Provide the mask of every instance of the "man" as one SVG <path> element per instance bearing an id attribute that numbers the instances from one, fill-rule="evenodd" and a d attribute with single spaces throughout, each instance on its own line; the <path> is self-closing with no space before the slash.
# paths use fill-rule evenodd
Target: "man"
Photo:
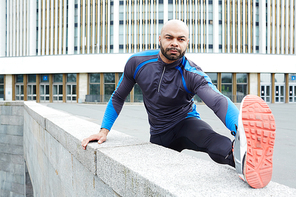
<path id="1" fill-rule="evenodd" d="M 184 55 L 189 42 L 189 33 L 186 24 L 178 20 L 171 20 L 164 24 L 159 37 L 160 50 L 154 50 L 137 53 L 130 57 L 126 64 L 123 76 L 120 80 L 117 88 L 112 95 L 108 103 L 102 123 L 100 132 L 87 138 L 82 141 L 82 147 L 85 149 L 88 143 L 95 140 L 100 144 L 106 141 L 107 135 L 120 112 L 125 100 L 135 83 L 139 85 L 143 94 L 143 99 L 149 120 L 151 137 L 149 142 L 180 151 L 187 149 L 206 152 L 216 162 L 222 164 L 227 164 L 236 168 L 242 179 L 247 181 L 252 187 L 257 188 L 263 187 L 268 184 L 271 178 L 270 167 L 266 167 L 268 176 L 261 176 L 262 173 L 256 168 L 261 168 L 261 160 L 266 160 L 265 153 L 266 150 L 274 147 L 271 145 L 261 146 L 256 138 L 254 140 L 255 135 L 246 136 L 243 124 L 247 124 L 248 120 L 242 122 L 242 113 L 243 109 L 239 112 L 235 105 L 226 97 L 220 93 L 212 83 L 208 76 L 194 63 L 187 59 Z M 235 150 L 232 152 L 233 146 L 230 139 L 215 132 L 206 122 L 202 121 L 197 111 L 193 99 L 195 94 L 199 96 L 207 106 L 211 108 L 230 131 L 235 135 L 240 136 L 235 141 L 234 146 Z M 255 143 L 262 148 L 261 158 L 246 155 L 247 150 L 252 152 Z M 257 100 L 250 104 L 263 102 L 265 101 Z M 249 165 L 256 165 L 253 171 Z M 250 99 L 247 99 L 245 103 L 248 103 Z M 271 149 L 268 154 L 273 153 Z M 238 127 L 240 132 L 236 132 Z M 263 107 L 257 107 L 259 110 Z M 269 135 L 269 131 L 265 134 Z"/>

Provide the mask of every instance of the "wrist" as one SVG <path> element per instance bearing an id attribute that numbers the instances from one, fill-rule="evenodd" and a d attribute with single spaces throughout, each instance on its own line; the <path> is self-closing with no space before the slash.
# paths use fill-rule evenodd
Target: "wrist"
<path id="1" fill-rule="evenodd" d="M 109 132 L 109 130 L 104 128 L 101 128 L 100 131 L 100 133 L 104 133 L 106 136 Z"/>

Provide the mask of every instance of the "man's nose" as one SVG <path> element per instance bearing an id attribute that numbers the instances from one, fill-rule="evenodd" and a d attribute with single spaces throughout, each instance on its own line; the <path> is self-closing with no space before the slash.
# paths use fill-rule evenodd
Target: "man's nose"
<path id="1" fill-rule="evenodd" d="M 178 44 L 177 39 L 172 39 L 171 46 L 176 47 L 178 47 Z"/>

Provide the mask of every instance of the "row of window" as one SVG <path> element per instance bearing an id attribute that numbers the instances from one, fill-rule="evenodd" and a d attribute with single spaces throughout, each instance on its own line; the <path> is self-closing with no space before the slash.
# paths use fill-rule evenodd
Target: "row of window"
<path id="1" fill-rule="evenodd" d="M 78 102 L 78 93 L 77 74 L 53 74 L 51 75 L 45 74 L 39 75 L 14 75 L 14 85 L 15 89 L 14 100 L 39 100 L 41 102 Z M 245 95 L 249 94 L 249 78 L 247 73 L 206 73 L 210 78 L 219 91 L 220 91 L 234 102 L 241 102 Z M 88 75 L 88 88 L 86 98 L 85 97 L 86 102 L 107 102 L 110 98 L 117 85 L 123 73 L 93 73 Z M 274 74 L 274 102 L 279 103 L 284 103 L 286 95 L 288 98 L 288 102 L 296 102 L 296 74 L 291 74 L 287 75 L 283 74 Z M 260 73 L 260 96 L 267 102 L 272 102 L 272 75 L 269 73 Z M 126 100 L 128 102 L 143 102 L 143 97 L 140 87 L 136 84 Z M 0 99 L 4 99 L 4 75 L 0 75 Z M 194 99 L 197 102 L 201 102 L 197 95 Z M 285 92 L 288 85 L 287 92 Z M 51 88 L 52 93 L 49 92 Z M 288 75 L 288 81 L 286 82 L 287 78 Z M 39 89 L 37 91 L 37 85 Z"/>

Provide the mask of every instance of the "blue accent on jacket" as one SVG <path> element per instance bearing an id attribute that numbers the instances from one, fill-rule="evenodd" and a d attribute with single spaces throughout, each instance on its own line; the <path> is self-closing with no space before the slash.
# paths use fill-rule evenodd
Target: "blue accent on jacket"
<path id="1" fill-rule="evenodd" d="M 202 69 L 185 57 L 181 58 L 170 64 L 167 64 L 162 61 L 159 55 L 160 50 L 152 50 L 133 54 L 128 60 L 125 66 L 124 73 L 116 89 L 112 95 L 106 109 L 102 124 L 102 128 L 110 129 L 121 111 L 125 99 L 136 83 L 138 84 L 142 91 L 144 104 L 147 112 L 150 125 L 150 131 L 151 135 L 161 133 L 169 130 L 185 118 L 193 117 L 201 119 L 193 100 L 193 96 L 197 95 L 203 100 L 206 105 L 212 109 L 229 130 L 236 132 L 235 124 L 237 124 L 239 111 L 233 103 L 228 98 L 221 94 L 218 90 L 212 83 L 210 79 L 202 70 Z"/>

